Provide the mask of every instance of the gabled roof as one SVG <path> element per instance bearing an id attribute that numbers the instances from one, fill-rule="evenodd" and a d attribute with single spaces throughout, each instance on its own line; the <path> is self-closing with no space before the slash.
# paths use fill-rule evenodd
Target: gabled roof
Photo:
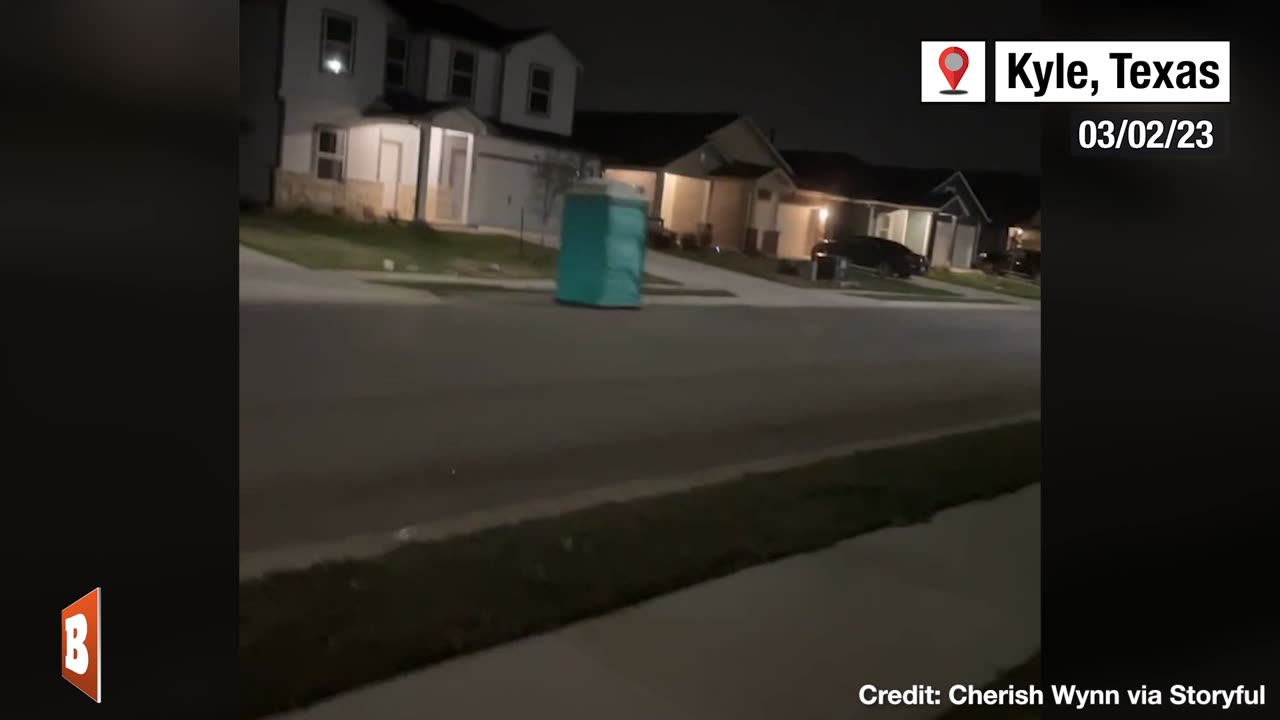
<path id="1" fill-rule="evenodd" d="M 747 162 L 735 161 L 721 166 L 709 174 L 714 177 L 736 178 L 747 179 L 757 179 L 771 172 L 777 168 Z"/>
<path id="2" fill-rule="evenodd" d="M 580 111 L 575 114 L 572 137 L 578 145 L 598 155 L 607 162 L 618 165 L 641 167 L 662 167 L 695 149 L 706 142 L 709 135 L 737 120 L 741 116 L 736 113 L 695 113 Z"/>
<path id="3" fill-rule="evenodd" d="M 548 28 L 511 29 L 493 22 L 469 10 L 451 4 L 429 0 L 384 0 L 388 6 L 405 19 L 416 32 L 437 32 L 457 37 L 499 50 L 535 37 L 546 34 L 553 36 L 572 55 L 566 44 Z"/>
<path id="4" fill-rule="evenodd" d="M 934 168 L 911 168 L 887 166 L 875 166 L 870 169 L 874 184 L 873 199 L 896 204 L 937 207 L 946 202 L 949 196 L 938 192 L 936 188 L 954 174 L 955 170 Z"/>
<path id="5" fill-rule="evenodd" d="M 781 153 L 793 170 L 799 187 L 803 189 L 851 198 L 867 198 L 874 187 L 868 164 L 848 153 L 827 151 L 786 150 Z"/>
<path id="6" fill-rule="evenodd" d="M 574 139 L 560 134 L 538 130 L 493 120 L 490 120 L 486 123 L 490 130 L 490 134 L 528 143 L 578 152 L 585 151 Z"/>

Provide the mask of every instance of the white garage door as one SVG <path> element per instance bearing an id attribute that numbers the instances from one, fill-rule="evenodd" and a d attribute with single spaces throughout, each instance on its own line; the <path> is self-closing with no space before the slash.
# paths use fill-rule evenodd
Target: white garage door
<path id="1" fill-rule="evenodd" d="M 520 229 L 523 210 L 525 230 L 535 230 L 541 227 L 541 212 L 535 186 L 533 165 L 504 158 L 477 154 L 472 190 L 470 220 L 472 224 L 513 229 Z"/>
<path id="2" fill-rule="evenodd" d="M 782 203 L 778 204 L 777 221 L 779 233 L 777 256 L 781 258 L 808 259 L 813 245 L 810 225 L 817 210 L 812 206 Z"/>
<path id="3" fill-rule="evenodd" d="M 972 267 L 975 251 L 977 232 L 977 226 L 969 223 L 958 223 L 956 227 L 951 262 L 951 267 L 966 269 Z"/>

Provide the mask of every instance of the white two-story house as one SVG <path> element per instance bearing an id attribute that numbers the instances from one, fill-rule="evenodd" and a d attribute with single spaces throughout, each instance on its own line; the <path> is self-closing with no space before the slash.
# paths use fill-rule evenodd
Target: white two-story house
<path id="1" fill-rule="evenodd" d="M 598 173 L 594 162 L 572 146 L 571 135 L 580 62 L 558 37 L 547 29 L 520 31 L 505 29 L 456 6 L 419 0 L 268 0 L 278 8 L 280 31 L 276 117 L 246 120 L 250 127 L 278 126 L 278 155 L 270 164 L 269 204 L 285 209 L 303 207 L 372 219 L 387 217 L 492 228 L 540 230 L 556 224 L 560 190 L 575 175 Z M 267 185 L 244 179 L 268 171 L 246 159 L 242 140 L 242 187 Z"/>

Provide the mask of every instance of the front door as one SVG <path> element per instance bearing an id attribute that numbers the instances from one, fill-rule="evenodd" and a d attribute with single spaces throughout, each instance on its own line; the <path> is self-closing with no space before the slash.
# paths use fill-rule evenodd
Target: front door
<path id="1" fill-rule="evenodd" d="M 401 144 L 393 141 L 383 140 L 380 147 L 378 179 L 382 186 L 383 195 L 382 206 L 387 215 L 396 215 L 399 192 L 400 174 Z"/>

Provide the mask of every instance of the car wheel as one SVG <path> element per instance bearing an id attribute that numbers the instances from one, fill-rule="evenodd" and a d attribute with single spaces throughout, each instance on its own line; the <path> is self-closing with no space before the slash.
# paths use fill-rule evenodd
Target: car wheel
<path id="1" fill-rule="evenodd" d="M 880 276 L 885 277 L 894 274 L 891 265 L 886 261 L 879 263 L 877 268 L 877 272 Z"/>

